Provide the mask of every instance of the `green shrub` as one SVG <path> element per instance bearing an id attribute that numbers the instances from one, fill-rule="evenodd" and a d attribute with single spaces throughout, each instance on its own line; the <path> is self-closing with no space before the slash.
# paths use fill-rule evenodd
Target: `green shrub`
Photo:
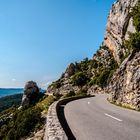
<path id="1" fill-rule="evenodd" d="M 46 108 L 47 110 L 51 104 L 55 101 L 55 97 L 51 95 L 49 96 L 48 96 L 45 98 L 40 102 L 36 104 L 36 107 L 42 109 L 40 110 L 44 110 L 44 108 L 47 112 Z"/>
<path id="2" fill-rule="evenodd" d="M 60 99 L 62 97 L 61 93 L 60 95 L 58 91 L 57 93 L 53 93 L 53 95 L 56 101 Z"/>
<path id="3" fill-rule="evenodd" d="M 113 56 L 110 60 L 110 64 L 109 67 L 110 65 L 110 70 L 116 70 L 118 68 L 118 64 L 117 63 L 114 59 Z"/>
<path id="4" fill-rule="evenodd" d="M 132 8 L 131 16 L 133 17 L 133 24 L 135 27 L 138 33 L 140 30 L 140 0 L 138 0 L 138 2 L 135 7 Z"/>
<path id="5" fill-rule="evenodd" d="M 72 78 L 72 81 L 73 85 L 78 86 L 82 86 L 86 84 L 88 79 L 84 72 L 80 72 L 76 73 Z"/>
<path id="6" fill-rule="evenodd" d="M 69 97 L 71 97 L 75 96 L 75 92 L 73 91 L 71 91 L 65 95 L 64 98 Z"/>
<path id="7" fill-rule="evenodd" d="M 109 62 L 109 66 L 107 67 L 104 65 L 99 65 L 98 70 L 97 74 L 96 72 L 95 75 L 88 84 L 88 86 L 97 85 L 103 88 L 103 87 L 107 86 L 107 85 L 110 81 L 115 71 L 118 67 L 118 65 L 116 61 L 114 60 L 113 56 L 108 60 Z"/>
<path id="8" fill-rule="evenodd" d="M 112 69 L 114 70 L 111 70 L 109 74 L 106 82 L 107 82 L 108 85 L 111 80 L 116 69 Z"/>
<path id="9" fill-rule="evenodd" d="M 96 82 L 98 83 L 96 84 L 103 88 L 104 87 L 107 85 L 107 81 L 110 73 L 110 70 L 106 70 L 102 71 L 102 72 L 98 78 Z"/>
<path id="10" fill-rule="evenodd" d="M 125 41 L 125 45 L 130 51 L 134 49 L 135 48 L 140 49 L 140 32 L 135 32 L 137 33 L 129 33 L 129 40 L 127 40 Z"/>
<path id="11" fill-rule="evenodd" d="M 97 78 L 99 77 L 95 77 L 87 84 L 90 86 L 97 84 Z"/>
<path id="12" fill-rule="evenodd" d="M 17 107 L 15 106 L 13 106 L 1 112 L 0 113 L 0 117 L 7 115 L 6 116 L 9 114 L 13 114 L 17 109 Z"/>
<path id="13" fill-rule="evenodd" d="M 96 60 L 93 60 L 92 67 L 96 69 L 97 67 L 98 69 L 98 64 Z"/>
<path id="14" fill-rule="evenodd" d="M 34 131 L 36 124 L 38 124 L 42 122 L 41 117 L 41 110 L 39 108 L 31 107 L 27 109 L 24 109 L 16 111 L 14 115 L 8 123 L 3 125 L 0 130 L 0 137 L 1 139 L 12 140 L 17 140 L 21 138 L 22 137 L 26 136 L 32 131 Z"/>
<path id="15" fill-rule="evenodd" d="M 82 89 L 75 95 L 78 96 L 87 96 L 87 89 Z"/>
<path id="16" fill-rule="evenodd" d="M 10 130 L 7 135 L 6 138 L 6 140 L 16 140 L 15 132 L 16 134 L 17 132 L 16 133 L 14 128 L 13 128 L 11 129 Z"/>
<path id="17" fill-rule="evenodd" d="M 61 80 L 58 80 L 52 83 L 52 84 L 54 88 L 59 88 L 63 85 L 62 84 Z"/>

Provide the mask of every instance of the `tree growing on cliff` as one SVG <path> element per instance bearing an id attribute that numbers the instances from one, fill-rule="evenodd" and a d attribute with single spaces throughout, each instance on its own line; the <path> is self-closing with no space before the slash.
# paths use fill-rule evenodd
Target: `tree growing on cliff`
<path id="1" fill-rule="evenodd" d="M 77 73 L 72 77 L 72 81 L 73 85 L 78 86 L 84 86 L 87 82 L 88 79 L 84 72 L 79 72 Z"/>
<path id="2" fill-rule="evenodd" d="M 131 11 L 133 12 L 130 13 L 133 19 L 133 24 L 136 30 L 136 32 L 134 33 L 129 33 L 129 39 L 125 41 L 124 45 L 128 48 L 129 52 L 130 52 L 135 49 L 140 49 L 140 0 L 138 0 L 137 4 L 135 4 L 137 5 L 133 7 Z"/>
<path id="3" fill-rule="evenodd" d="M 138 0 L 138 1 L 135 7 L 132 8 L 131 16 L 133 17 L 133 24 L 135 27 L 138 33 L 140 30 L 140 0 Z"/>
<path id="4" fill-rule="evenodd" d="M 125 43 L 125 47 L 126 45 L 129 50 L 133 50 L 135 48 L 140 49 L 140 32 L 135 32 L 137 33 L 129 33 L 129 40 L 126 40 Z"/>

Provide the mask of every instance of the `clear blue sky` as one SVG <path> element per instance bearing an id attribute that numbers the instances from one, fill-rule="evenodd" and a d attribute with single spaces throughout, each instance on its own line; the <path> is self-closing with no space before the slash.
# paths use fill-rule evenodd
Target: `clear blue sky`
<path id="1" fill-rule="evenodd" d="M 25 82 L 29 80 L 34 80 L 42 87 L 46 87 L 49 82 L 59 78 L 62 72 L 64 72 L 68 64 L 71 62 L 79 61 L 86 57 L 92 58 L 93 55 L 101 44 L 103 40 L 107 18 L 111 6 L 115 0 L 0 0 L 0 66 L 0 87 L 23 87 Z"/>

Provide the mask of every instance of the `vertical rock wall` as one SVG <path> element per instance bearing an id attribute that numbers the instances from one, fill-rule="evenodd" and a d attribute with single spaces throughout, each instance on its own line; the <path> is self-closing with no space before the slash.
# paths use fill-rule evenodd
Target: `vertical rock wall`
<path id="1" fill-rule="evenodd" d="M 128 38 L 128 34 L 127 36 L 128 31 L 133 32 L 135 32 L 135 29 L 132 23 L 132 20 L 129 13 L 130 13 L 131 7 L 132 7 L 136 4 L 138 0 L 119 0 L 113 4 L 112 9 L 111 9 L 109 14 L 108 19 L 106 30 L 105 39 L 104 38 L 104 43 L 109 49 L 112 52 L 115 59 L 118 63 L 120 63 L 121 57 L 125 52 L 125 51 L 122 47 L 122 45 L 123 39 Z"/>

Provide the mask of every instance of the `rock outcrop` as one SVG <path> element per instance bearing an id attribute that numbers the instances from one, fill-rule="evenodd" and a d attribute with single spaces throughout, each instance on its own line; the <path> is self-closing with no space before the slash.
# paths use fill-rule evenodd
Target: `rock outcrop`
<path id="1" fill-rule="evenodd" d="M 39 89 L 36 83 L 37 82 L 31 81 L 30 81 L 26 83 L 24 89 L 24 94 L 23 94 L 21 106 L 24 107 L 24 106 L 28 106 L 35 103 L 38 99 L 39 95 Z"/>
<path id="2" fill-rule="evenodd" d="M 135 29 L 132 23 L 132 19 L 130 15 L 131 7 L 134 7 L 138 0 L 118 0 L 118 1 L 114 3 L 111 10 L 110 11 L 107 24 L 106 32 L 105 36 L 104 43 L 109 49 L 112 52 L 115 59 L 118 63 L 119 64 L 120 64 L 122 55 L 124 54 L 125 56 L 125 49 L 123 48 L 122 47 L 123 40 L 128 38 L 128 32 L 135 32 Z"/>
<path id="3" fill-rule="evenodd" d="M 66 70 L 65 74 L 64 75 L 65 78 L 68 78 L 75 74 L 76 70 L 76 68 L 75 64 L 71 63 Z"/>
<path id="4" fill-rule="evenodd" d="M 124 40 L 129 40 L 129 37 L 128 32 L 135 33 L 136 31 L 134 26 L 133 25 L 133 17 L 129 15 L 132 10 L 132 6 L 133 7 L 137 4 L 138 0 L 127 0 L 129 1 L 123 0 L 118 0 L 113 6 L 110 12 L 110 14 L 108 20 L 106 34 L 104 43 L 109 49 L 113 54 L 114 58 L 120 65 L 117 71 L 113 75 L 113 77 L 108 87 L 108 93 L 110 93 L 109 101 L 110 99 L 110 101 L 120 105 L 135 109 L 140 109 L 140 53 L 139 49 L 133 49 L 133 51 L 129 53 L 129 55 L 121 64 L 122 56 L 126 56 L 127 49 L 127 45 L 124 49 L 122 46 Z"/>
<path id="5" fill-rule="evenodd" d="M 140 51 L 136 52 L 134 52 L 122 63 L 120 67 L 116 72 L 113 77 L 111 83 L 110 81 L 109 90 L 110 96 L 109 100 L 118 104 L 125 105 L 123 106 L 128 106 L 135 109 L 139 109 L 140 107 Z"/>

